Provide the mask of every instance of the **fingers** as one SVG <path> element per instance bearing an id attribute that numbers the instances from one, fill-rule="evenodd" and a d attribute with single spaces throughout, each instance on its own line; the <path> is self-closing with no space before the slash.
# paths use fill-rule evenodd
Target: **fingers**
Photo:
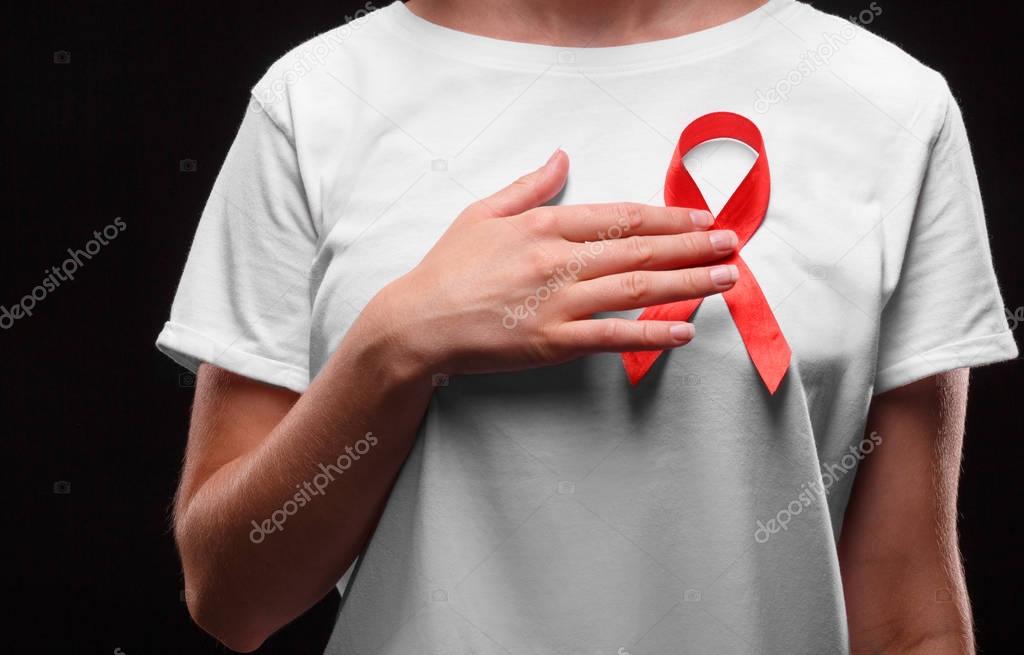
<path id="1" fill-rule="evenodd" d="M 552 338 L 556 346 L 572 353 L 581 355 L 602 352 L 626 352 L 674 348 L 690 342 L 694 335 L 694 327 L 689 323 L 666 321 L 640 321 L 616 318 L 605 318 L 574 321 L 562 324 Z"/>
<path id="2" fill-rule="evenodd" d="M 662 270 L 688 268 L 710 263 L 733 254 L 738 246 L 738 236 L 730 230 L 715 230 L 707 232 L 696 232 L 672 235 L 648 236 L 631 236 L 626 238 L 596 242 L 589 244 L 573 244 L 569 258 L 579 263 L 577 279 L 589 280 L 617 273 L 640 270 Z"/>
<path id="3" fill-rule="evenodd" d="M 542 167 L 520 178 L 508 186 L 494 194 L 473 204 L 465 214 L 473 218 L 490 218 L 514 216 L 535 208 L 552 199 L 564 186 L 568 175 L 569 161 L 565 152 L 558 149 Z"/>
<path id="4" fill-rule="evenodd" d="M 700 298 L 726 291 L 734 286 L 738 277 L 738 268 L 734 265 L 720 265 L 711 267 L 666 271 L 634 271 L 606 276 L 573 284 L 565 290 L 566 309 L 571 316 L 590 316 L 600 312 L 629 310 L 678 301 Z"/>
<path id="5" fill-rule="evenodd" d="M 545 221 L 563 238 L 570 241 L 581 242 L 615 239 L 633 235 L 668 235 L 707 229 L 713 224 L 713 216 L 707 211 L 675 207 L 660 207 L 635 203 L 605 203 L 603 204 L 575 205 L 542 208 L 524 216 L 523 220 L 528 223 L 535 218 Z"/>

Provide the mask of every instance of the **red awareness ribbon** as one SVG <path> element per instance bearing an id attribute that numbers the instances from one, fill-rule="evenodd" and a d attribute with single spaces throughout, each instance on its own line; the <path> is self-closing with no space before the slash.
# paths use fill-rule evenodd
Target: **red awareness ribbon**
<path id="1" fill-rule="evenodd" d="M 791 350 L 756 279 L 739 254 L 740 250 L 754 234 L 764 219 L 770 195 L 770 174 L 762 136 L 756 125 L 741 115 L 725 112 L 717 112 L 702 116 L 687 126 L 681 134 L 667 173 L 664 193 L 665 205 L 707 210 L 708 206 L 701 192 L 683 163 L 683 156 L 699 145 L 711 140 L 726 138 L 742 142 L 757 152 L 757 158 L 747 174 L 716 218 L 714 229 L 731 229 L 737 234 L 739 243 L 735 253 L 720 263 L 737 265 L 740 277 L 734 287 L 722 294 L 752 362 L 770 393 L 774 394 L 788 369 L 791 357 Z M 704 298 L 647 307 L 637 320 L 688 321 Z M 663 351 L 622 352 L 622 357 L 630 382 L 635 385 L 643 378 Z"/>

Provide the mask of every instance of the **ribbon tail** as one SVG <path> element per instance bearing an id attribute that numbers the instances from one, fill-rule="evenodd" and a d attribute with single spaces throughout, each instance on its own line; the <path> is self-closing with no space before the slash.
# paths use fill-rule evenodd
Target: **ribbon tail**
<path id="1" fill-rule="evenodd" d="M 696 299 L 663 304 L 647 307 L 636 320 L 682 321 L 689 321 L 703 299 Z M 622 360 L 631 384 L 635 386 L 646 374 L 664 351 L 638 351 L 621 353 Z"/>
<path id="2" fill-rule="evenodd" d="M 723 296 L 754 366 L 770 394 L 774 395 L 788 371 L 791 360 L 792 352 L 761 289 L 753 275 L 741 258 L 737 258 L 736 263 L 740 269 L 740 276 L 736 285 Z"/>
<path id="3" fill-rule="evenodd" d="M 718 228 L 732 228 L 740 239 L 740 249 L 752 236 L 764 220 L 770 197 L 770 173 L 762 136 L 755 123 L 740 115 L 728 112 L 717 112 L 698 117 L 681 132 L 667 172 L 664 191 L 666 205 L 707 209 L 706 201 L 682 160 L 683 156 L 700 144 L 714 139 L 729 138 L 742 142 L 757 152 L 758 156 L 747 175 L 719 213 Z M 756 279 L 737 253 L 729 260 L 740 268 L 740 277 L 735 286 L 723 295 L 754 367 L 771 394 L 776 392 L 789 368 L 792 353 Z M 638 320 L 661 320 L 686 321 L 701 302 L 697 300 L 650 307 L 642 313 Z M 622 359 L 631 383 L 636 385 L 654 365 L 662 351 L 622 353 Z"/>
<path id="4" fill-rule="evenodd" d="M 774 345 L 770 345 L 762 350 L 759 349 L 756 355 L 748 349 L 751 355 L 752 360 L 761 378 L 770 394 L 774 395 L 788 371 L 791 358 L 791 351 L 780 331 L 771 341 Z"/>
<path id="5" fill-rule="evenodd" d="M 635 386 L 646 374 L 654 364 L 663 351 L 639 351 L 635 352 L 625 352 L 620 354 L 628 377 L 631 385 Z"/>

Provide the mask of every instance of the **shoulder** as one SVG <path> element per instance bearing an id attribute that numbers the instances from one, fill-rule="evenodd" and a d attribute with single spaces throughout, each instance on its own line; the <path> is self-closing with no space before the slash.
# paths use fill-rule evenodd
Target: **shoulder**
<path id="1" fill-rule="evenodd" d="M 860 110 L 866 115 L 879 116 L 879 111 L 923 140 L 932 139 L 945 120 L 953 96 L 943 75 L 897 45 L 873 32 L 871 27 L 881 25 L 885 18 L 883 5 L 873 1 L 852 16 L 838 16 L 826 13 L 808 5 L 789 23 L 794 35 L 804 43 L 801 64 L 819 68 L 823 75 L 815 75 L 818 84 L 835 89 L 840 96 L 847 98 L 853 115 Z"/>
<path id="2" fill-rule="evenodd" d="M 293 122 L 295 111 L 305 103 L 313 102 L 327 94 L 336 94 L 346 86 L 344 81 L 353 77 L 351 73 L 386 56 L 389 45 L 382 37 L 388 33 L 383 27 L 393 9 L 390 5 L 383 7 L 375 3 L 381 0 L 369 0 L 351 16 L 346 16 L 343 24 L 313 37 L 293 48 L 275 61 L 251 89 L 253 107 L 266 113 L 286 131 Z"/>

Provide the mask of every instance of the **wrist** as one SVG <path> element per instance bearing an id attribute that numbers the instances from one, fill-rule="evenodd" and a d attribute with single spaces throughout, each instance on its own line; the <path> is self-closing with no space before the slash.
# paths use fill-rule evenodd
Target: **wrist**
<path id="1" fill-rule="evenodd" d="M 353 336 L 361 343 L 361 349 L 374 359 L 386 375 L 394 377 L 399 383 L 431 383 L 432 375 L 441 372 L 440 358 L 418 329 L 415 320 L 416 313 L 409 302 L 404 302 L 400 286 L 393 283 L 383 289 L 367 304 L 352 327 Z"/>

